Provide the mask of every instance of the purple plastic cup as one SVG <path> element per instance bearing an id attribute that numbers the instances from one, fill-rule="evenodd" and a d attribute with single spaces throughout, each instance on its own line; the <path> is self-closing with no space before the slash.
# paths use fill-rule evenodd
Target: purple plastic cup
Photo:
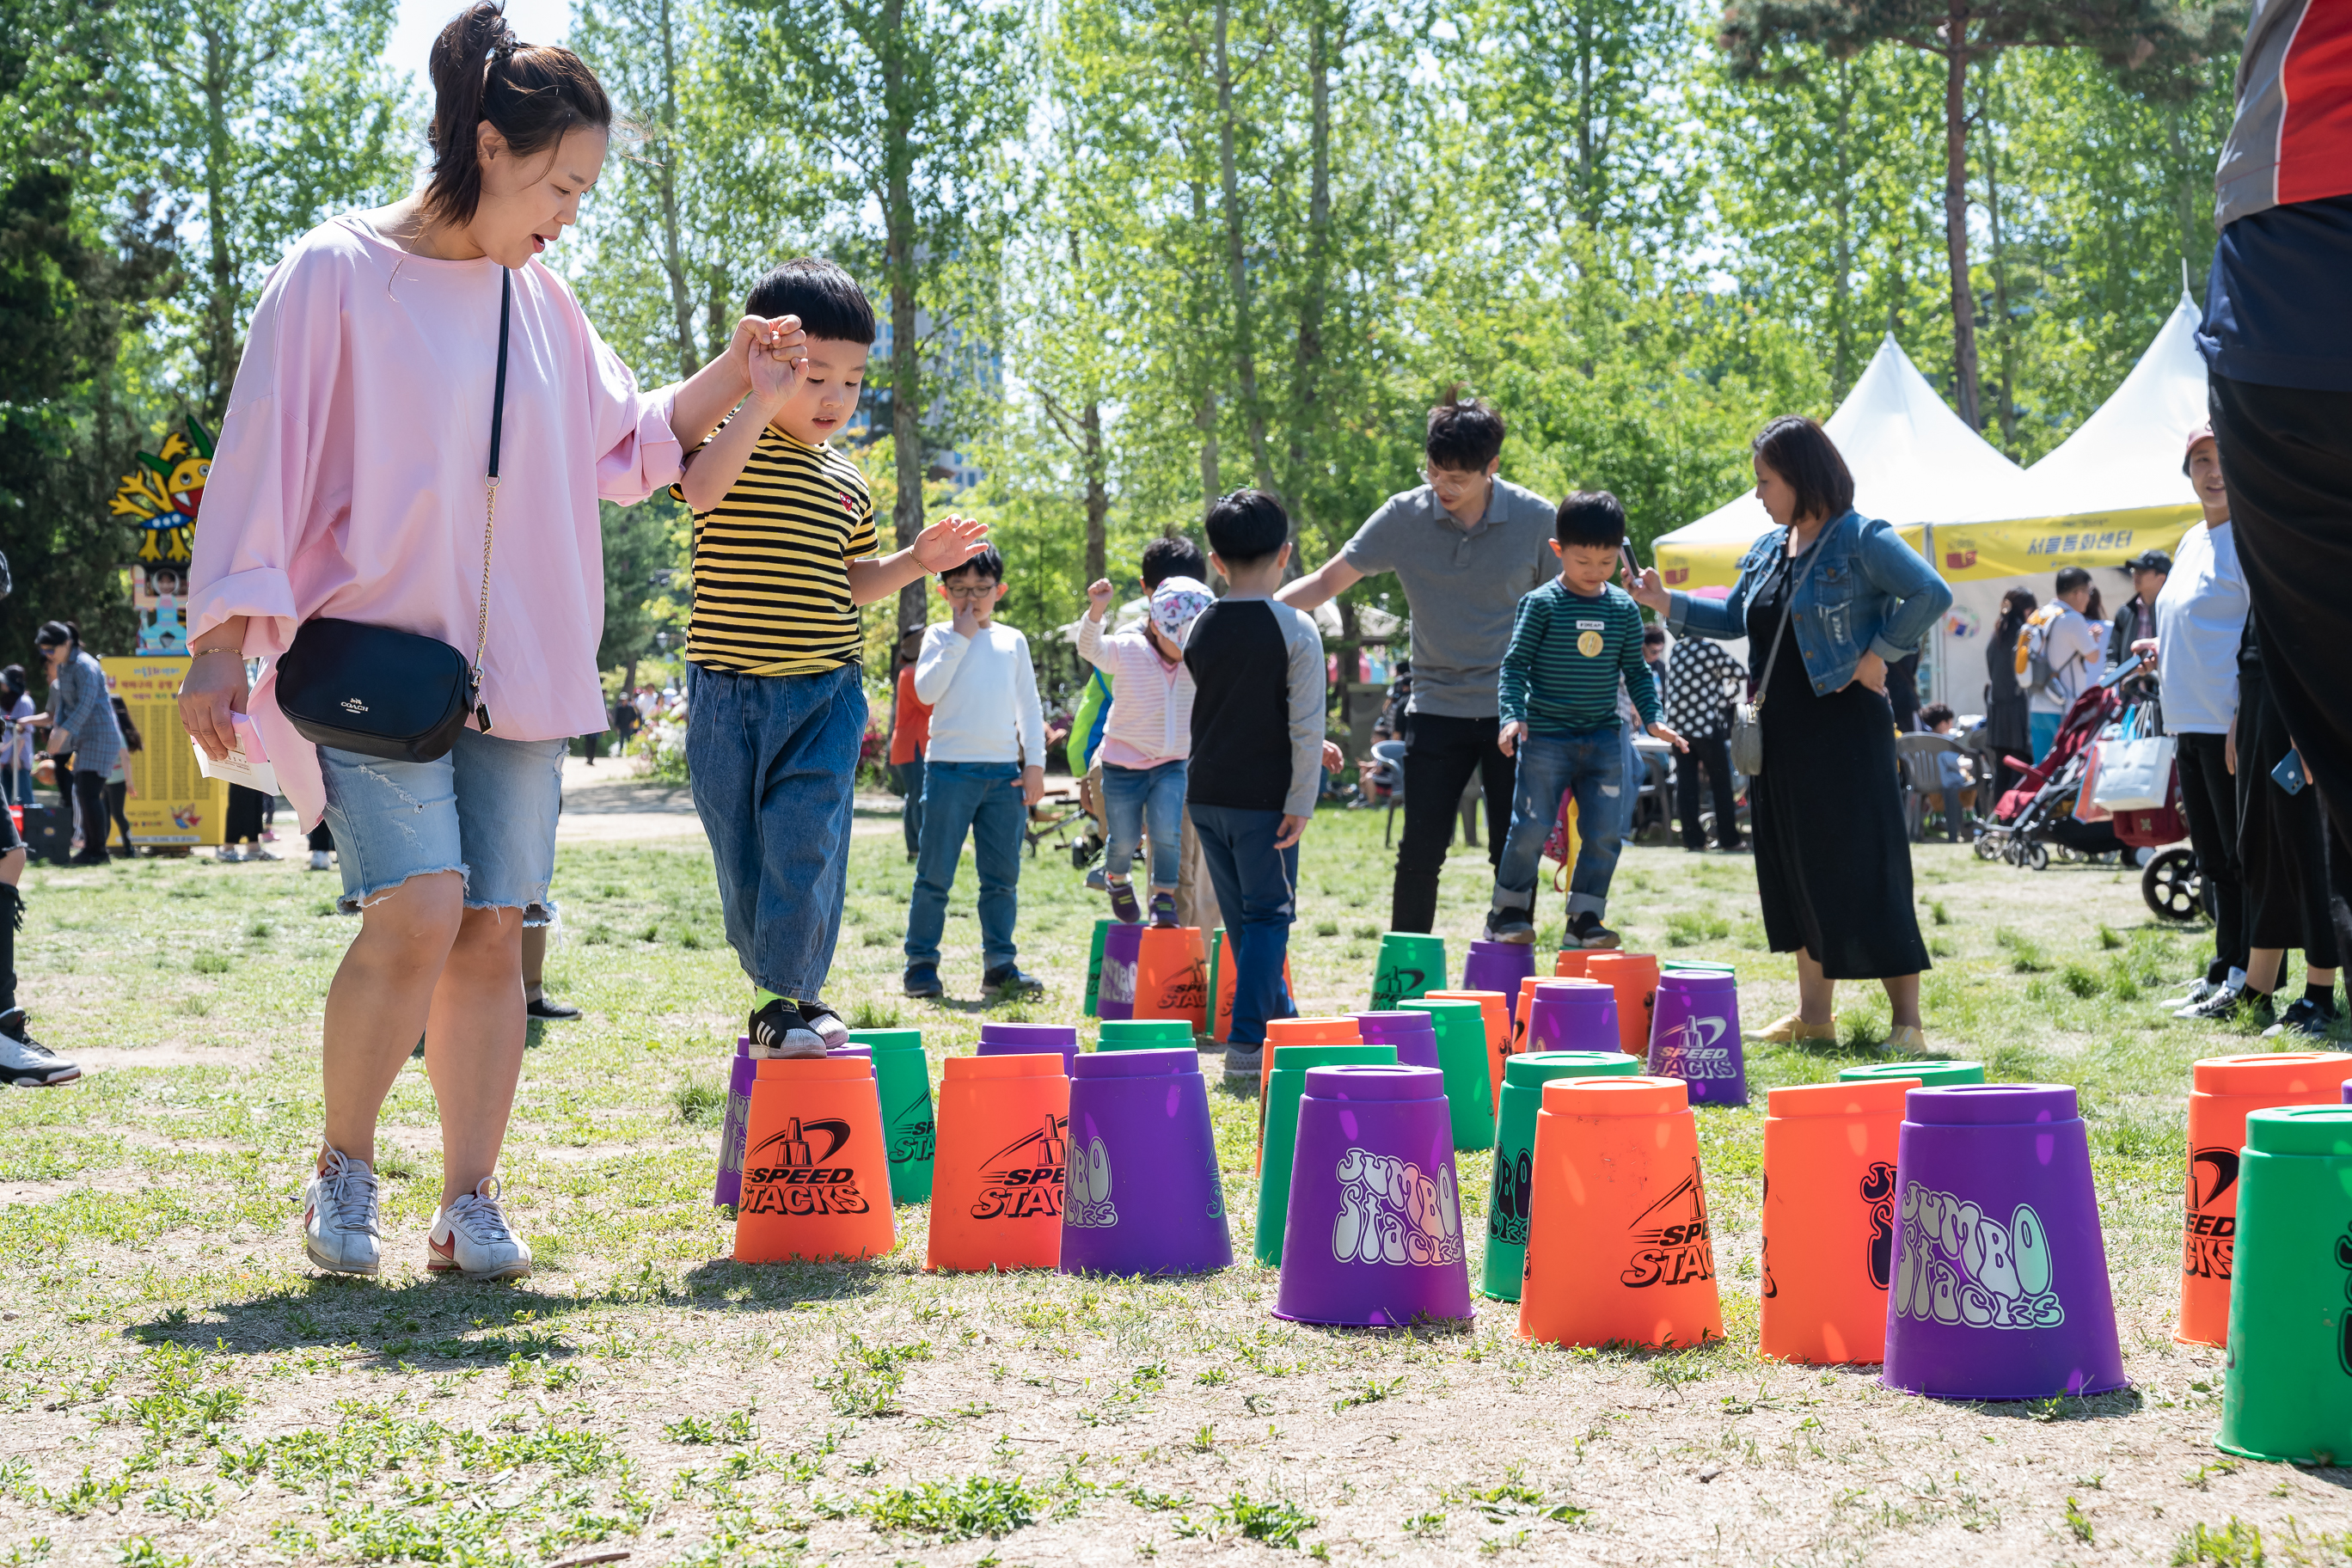
<path id="1" fill-rule="evenodd" d="M 1440 1066 L 1433 1023 L 1427 1012 L 1396 1010 L 1362 1012 L 1350 1015 L 1358 1024 L 1360 1038 L 1367 1043 L 1391 1044 L 1396 1047 L 1398 1061 L 1401 1065 L 1437 1069 Z"/>
<path id="2" fill-rule="evenodd" d="M 2352 1079 L 2347 1079 L 2340 1088 L 2341 1103 L 2352 1104 Z"/>
<path id="3" fill-rule="evenodd" d="M 1524 1044 L 1527 1052 L 1576 1050 L 1622 1052 L 1614 989 L 1603 983 L 1570 978 L 1539 983 L 1536 987 Z"/>
<path id="4" fill-rule="evenodd" d="M 1113 921 L 1106 931 L 1097 1003 L 1097 1016 L 1102 1019 L 1131 1019 L 1134 1016 L 1143 924 Z"/>
<path id="5" fill-rule="evenodd" d="M 1072 1071 L 1080 1053 L 1077 1029 L 1073 1026 L 1003 1023 L 982 1023 L 976 1056 L 995 1056 L 1058 1053 L 1064 1057 L 1066 1072 Z"/>
<path id="6" fill-rule="evenodd" d="M 826 1047 L 826 1057 L 835 1058 L 872 1058 L 872 1049 L 870 1046 L 859 1043 L 851 1043 L 844 1046 Z"/>
<path id="7" fill-rule="evenodd" d="M 1656 994 L 1647 1062 L 1648 1075 L 1681 1079 L 1688 1084 L 1690 1103 L 1739 1106 L 1748 1103 L 1735 977 L 1724 974 L 1670 971 L 1662 973 Z"/>
<path id="8" fill-rule="evenodd" d="M 1897 1226 L 1891 1267 L 1884 1386 L 1940 1398 L 2011 1400 L 2101 1393 L 2126 1385 L 2084 1129 L 2073 1087 L 2051 1085 L 1962 1085 L 1908 1090 L 1898 1141 L 1895 1180 Z"/>
<path id="9" fill-rule="evenodd" d="M 1063 1272 L 1136 1276 L 1204 1272 L 1230 1267 L 1233 1257 L 1205 1086 L 1197 1053 L 1189 1047 L 1081 1056 L 1071 1073 L 1066 1176 L 1059 1268 Z"/>
<path id="10" fill-rule="evenodd" d="M 719 1158 L 711 1202 L 714 1206 L 730 1206 L 740 1205 L 741 1173 L 747 1136 L 750 1101 L 756 1073 L 756 1060 L 751 1057 L 749 1037 L 739 1037 L 730 1067 L 729 1096 L 721 1129 Z"/>
<path id="11" fill-rule="evenodd" d="M 1514 1020 L 1521 982 L 1535 973 L 1534 950 L 1531 944 L 1472 940 L 1469 945 L 1461 989 L 1471 991 L 1492 991 L 1503 994 Z"/>
<path id="12" fill-rule="evenodd" d="M 1467 1320 L 1473 1317 L 1448 1106 L 1434 1068 L 1366 1065 L 1310 1068 L 1300 1100 L 1275 1317 L 1293 1321 L 1347 1326 L 1397 1327 L 1428 1320 Z"/>

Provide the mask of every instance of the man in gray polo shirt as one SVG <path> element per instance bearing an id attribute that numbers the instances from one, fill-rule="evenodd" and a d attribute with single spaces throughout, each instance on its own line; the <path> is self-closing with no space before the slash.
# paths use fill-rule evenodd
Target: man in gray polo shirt
<path id="1" fill-rule="evenodd" d="M 1276 597 L 1305 613 L 1313 610 L 1366 577 L 1394 571 L 1404 587 L 1410 609 L 1413 685 L 1405 717 L 1405 825 L 1394 877 L 1391 930 L 1427 933 L 1433 926 L 1440 873 L 1451 841 L 1454 810 L 1474 772 L 1483 779 L 1490 862 L 1497 859 L 1511 819 L 1514 763 L 1498 749 L 1498 674 L 1520 599 L 1558 569 L 1549 547 L 1554 531 L 1555 508 L 1540 496 L 1496 477 L 1506 428 L 1501 416 L 1482 401 L 1442 404 L 1429 412 L 1423 486 L 1390 498 L 1331 561 L 1284 588 Z"/>

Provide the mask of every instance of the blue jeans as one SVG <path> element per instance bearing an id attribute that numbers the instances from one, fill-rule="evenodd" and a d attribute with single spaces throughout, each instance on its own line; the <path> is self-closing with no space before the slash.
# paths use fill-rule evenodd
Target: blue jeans
<path id="1" fill-rule="evenodd" d="M 688 666 L 695 673 L 686 742 L 693 797 L 711 847 L 727 940 L 756 986 L 799 1002 L 817 1000 L 829 972 L 843 911 L 855 775 L 866 721 L 866 705 L 857 666 L 809 676 L 753 676 Z"/>
<path id="2" fill-rule="evenodd" d="M 1011 968 L 1017 959 L 1013 935 L 1017 916 L 1017 886 L 1027 813 L 1017 764 L 933 762 L 927 764 L 922 802 L 921 837 L 904 949 L 908 969 L 939 964 L 948 896 L 954 881 L 967 833 L 971 837 L 980 886 L 977 904 L 984 973 Z"/>
<path id="3" fill-rule="evenodd" d="M 1264 1045 L 1266 1021 L 1297 1014 L 1283 977 L 1288 929 L 1295 920 L 1298 847 L 1275 849 L 1283 813 L 1218 806 L 1193 802 L 1189 808 L 1225 925 L 1225 945 L 1236 975 L 1230 1041 L 1241 1045 Z"/>
<path id="4" fill-rule="evenodd" d="M 454 870 L 463 874 L 465 908 L 527 910 L 549 903 L 565 739 L 518 742 L 468 729 L 459 731 L 451 752 L 429 763 L 394 761 L 331 747 L 318 748 L 326 798 L 324 818 L 337 850 L 343 886 L 341 912 L 354 913 L 415 877 Z M 90 842 L 103 847 L 108 823 L 103 814 L 83 826 Z"/>
<path id="5" fill-rule="evenodd" d="M 2037 764 L 2044 759 L 2054 742 L 2063 715 L 2053 712 L 2029 712 L 2029 731 L 2032 761 Z"/>
<path id="6" fill-rule="evenodd" d="M 893 765 L 893 771 L 902 793 L 902 824 L 906 850 L 910 861 L 919 851 L 922 814 L 922 796 L 926 767 L 924 756 L 919 752 L 911 761 Z"/>
<path id="7" fill-rule="evenodd" d="M 1118 879 L 1128 875 L 1137 853 L 1139 838 L 1148 825 L 1150 846 L 1150 883 L 1155 889 L 1173 889 L 1181 876 L 1182 823 L 1188 762 L 1179 759 L 1142 770 L 1105 763 L 1102 772 L 1104 805 L 1108 826 L 1107 875 Z"/>
<path id="8" fill-rule="evenodd" d="M 1496 875 L 1494 910 L 1514 910 L 1533 918 L 1542 847 L 1557 819 L 1562 794 L 1572 789 L 1577 802 L 1580 848 L 1571 874 L 1567 909 L 1570 918 L 1587 910 L 1601 915 L 1630 819 L 1625 768 L 1628 752 L 1622 725 L 1559 736 L 1527 735 L 1517 748 L 1512 823 Z"/>

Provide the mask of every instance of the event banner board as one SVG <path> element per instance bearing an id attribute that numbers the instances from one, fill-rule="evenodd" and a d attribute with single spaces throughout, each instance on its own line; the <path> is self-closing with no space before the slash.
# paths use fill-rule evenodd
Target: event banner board
<path id="1" fill-rule="evenodd" d="M 1990 580 L 2053 573 L 2062 566 L 2115 567 L 2149 548 L 2176 552 L 2181 537 L 2201 514 L 2195 504 L 1974 524 L 1937 524 L 1931 531 L 1922 524 L 1898 528 L 1897 533 L 1950 582 Z M 1656 562 L 1666 587 L 1688 592 L 1731 587 L 1752 542 L 1710 541 L 1680 545 L 1662 539 L 1656 546 Z"/>
<path id="2" fill-rule="evenodd" d="M 1977 580 L 2053 573 L 2062 566 L 2117 567 L 2148 548 L 2176 553 L 2182 535 L 2202 516 L 2200 507 L 2191 504 L 1973 525 L 1938 525 L 1933 530 L 1934 565 L 1948 581 Z"/>
<path id="3" fill-rule="evenodd" d="M 114 694 L 122 700 L 142 737 L 142 749 L 124 755 L 129 786 L 124 807 L 133 842 L 145 844 L 202 846 L 222 843 L 228 785 L 200 773 L 193 744 L 180 720 L 175 696 L 190 661 L 184 656 L 152 654 L 107 658 L 100 660 Z"/>

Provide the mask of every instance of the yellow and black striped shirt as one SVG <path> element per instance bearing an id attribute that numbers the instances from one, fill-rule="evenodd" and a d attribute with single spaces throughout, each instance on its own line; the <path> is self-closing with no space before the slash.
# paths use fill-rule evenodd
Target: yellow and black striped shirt
<path id="1" fill-rule="evenodd" d="M 764 428 L 740 477 L 715 510 L 693 517 L 693 590 L 687 657 L 705 668 L 764 676 L 822 674 L 861 658 L 861 632 L 848 582 L 846 563 L 877 552 L 873 504 L 864 476 L 851 458 L 829 447 L 810 447 L 771 427 Z"/>

